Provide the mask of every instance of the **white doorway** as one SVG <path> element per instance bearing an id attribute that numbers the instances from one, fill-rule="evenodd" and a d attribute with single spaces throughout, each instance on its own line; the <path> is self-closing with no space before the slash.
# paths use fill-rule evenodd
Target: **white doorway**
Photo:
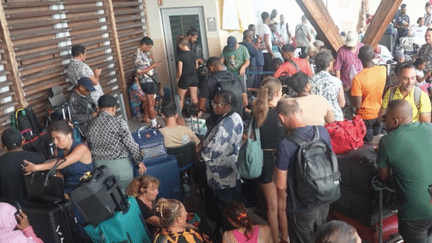
<path id="1" fill-rule="evenodd" d="M 167 8 L 161 9 L 162 21 L 165 40 L 165 45 L 167 52 L 167 56 L 170 80 L 172 93 L 176 93 L 177 85 L 175 84 L 176 70 L 176 41 L 178 36 L 186 34 L 189 29 L 193 28 L 199 32 L 198 44 L 201 48 L 197 56 L 208 60 L 208 51 L 207 38 L 205 26 L 205 21 L 203 7 L 186 7 L 184 8 Z"/>

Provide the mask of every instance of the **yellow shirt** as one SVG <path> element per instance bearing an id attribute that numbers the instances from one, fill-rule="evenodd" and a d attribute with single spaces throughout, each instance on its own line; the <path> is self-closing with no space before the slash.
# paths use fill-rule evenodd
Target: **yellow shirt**
<path id="1" fill-rule="evenodd" d="M 419 122 L 419 114 L 428 113 L 432 112 L 431 111 L 431 104 L 428 95 L 423 91 L 421 91 L 419 108 L 418 110 L 416 104 L 415 106 L 414 95 L 414 87 L 411 92 L 404 98 L 402 93 L 400 91 L 399 87 L 398 87 L 395 92 L 393 96 L 393 100 L 402 99 L 404 99 L 410 103 L 412 107 L 413 118 L 413 122 L 415 121 Z M 385 110 L 387 107 L 389 102 L 390 90 L 390 88 L 386 93 L 383 99 L 382 104 L 382 106 Z"/>

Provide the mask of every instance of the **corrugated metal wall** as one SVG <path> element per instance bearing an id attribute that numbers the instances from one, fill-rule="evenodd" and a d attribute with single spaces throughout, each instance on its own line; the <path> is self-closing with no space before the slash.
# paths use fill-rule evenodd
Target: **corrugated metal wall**
<path id="1" fill-rule="evenodd" d="M 145 11 L 145 3 L 141 0 L 30 0 L 24 1 L 2 0 L 0 35 L 0 133 L 10 126 L 10 115 L 17 109 L 27 105 L 31 105 L 42 122 L 46 110 L 49 106 L 48 99 L 49 91 L 53 86 L 60 85 L 67 96 L 72 89 L 72 85 L 67 79 L 64 71 L 71 59 L 70 49 L 72 45 L 81 44 L 87 48 L 87 58 L 86 62 L 92 69 L 101 68 L 100 82 L 104 92 L 113 94 L 124 92 L 127 86 L 125 76 L 129 77 L 133 69 L 132 52 L 136 49 L 140 39 L 147 34 Z M 114 15 L 110 14 L 110 8 L 114 10 Z M 116 25 L 116 32 L 112 27 Z"/>

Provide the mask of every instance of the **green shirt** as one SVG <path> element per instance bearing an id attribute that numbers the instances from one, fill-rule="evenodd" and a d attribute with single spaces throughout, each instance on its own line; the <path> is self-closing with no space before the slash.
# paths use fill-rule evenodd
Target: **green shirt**
<path id="1" fill-rule="evenodd" d="M 221 57 L 225 59 L 226 67 L 227 65 L 227 70 L 238 75 L 240 67 L 244 64 L 245 61 L 250 59 L 250 56 L 248 51 L 247 48 L 242 45 L 239 45 L 239 46 L 236 50 L 232 51 L 226 51 L 226 49 L 224 49 L 223 54 L 222 52 Z"/>
<path id="2" fill-rule="evenodd" d="M 391 168 L 395 177 L 397 183 L 396 188 L 396 192 L 398 200 L 398 215 L 400 220 L 415 221 L 420 221 L 432 218 L 432 205 L 430 205 L 430 196 L 427 190 L 427 186 L 432 184 L 432 123 L 423 123 L 413 122 L 415 123 L 402 125 L 381 138 L 379 145 L 377 163 L 380 168 Z"/>

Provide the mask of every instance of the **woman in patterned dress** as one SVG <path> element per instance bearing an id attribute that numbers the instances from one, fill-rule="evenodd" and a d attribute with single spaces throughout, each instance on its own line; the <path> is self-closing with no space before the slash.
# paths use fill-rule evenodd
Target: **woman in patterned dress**
<path id="1" fill-rule="evenodd" d="M 198 232 L 196 228 L 192 225 L 186 222 L 188 214 L 183 204 L 179 201 L 175 199 L 168 199 L 162 198 L 157 201 L 156 206 L 156 213 L 160 219 L 161 226 L 156 233 L 153 243 L 169 243 L 173 242 L 180 243 L 195 243 L 208 242 L 208 237 Z"/>

